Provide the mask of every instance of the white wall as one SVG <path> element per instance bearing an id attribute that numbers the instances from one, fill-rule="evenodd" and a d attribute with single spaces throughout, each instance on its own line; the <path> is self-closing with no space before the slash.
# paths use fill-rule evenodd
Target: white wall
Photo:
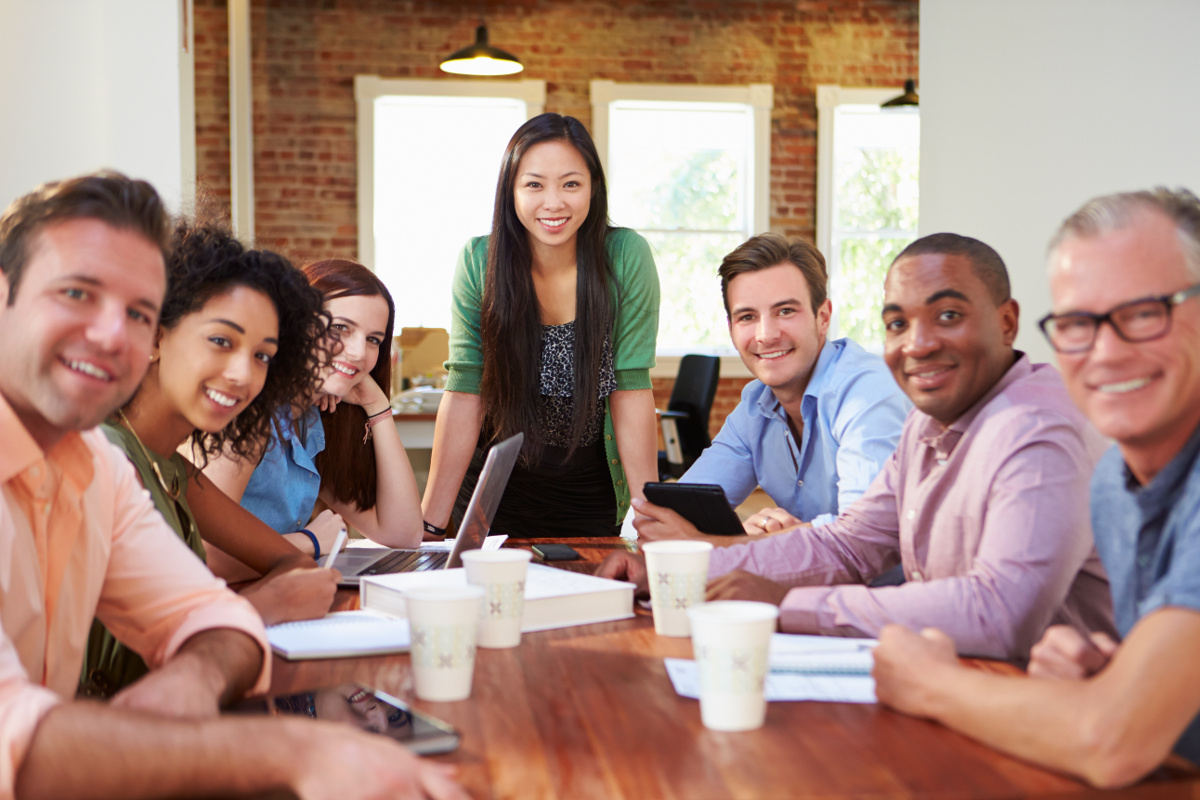
<path id="1" fill-rule="evenodd" d="M 1039 361 L 1052 357 L 1034 323 L 1050 309 L 1044 262 L 1045 245 L 1062 219 L 1093 195 L 1165 184 L 1200 191 L 1200 103 L 1197 99 L 1197 33 L 1200 29 L 1200 1 L 1180 0 L 920 0 L 921 183 L 920 233 L 950 231 L 979 238 L 995 247 L 1007 262 L 1022 312 L 1022 332 L 1017 344 Z"/>
<path id="2" fill-rule="evenodd" d="M 152 181 L 174 210 L 194 196 L 194 99 L 191 46 L 183 50 L 184 23 L 182 3 L 171 0 L 0 0 L 0 207 L 44 181 L 109 167 Z M 191 36 L 190 2 L 185 31 Z"/>

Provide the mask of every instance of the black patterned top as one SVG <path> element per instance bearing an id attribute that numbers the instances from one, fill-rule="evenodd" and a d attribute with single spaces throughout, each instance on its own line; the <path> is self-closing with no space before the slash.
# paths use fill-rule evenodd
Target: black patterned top
<path id="1" fill-rule="evenodd" d="M 543 325 L 540 382 L 541 405 L 538 412 L 544 443 L 551 446 L 570 447 L 570 430 L 573 411 L 575 320 L 561 325 Z M 597 396 L 594 409 L 580 445 L 586 446 L 600 441 L 604 421 L 604 409 L 603 400 L 617 388 L 610 338 L 606 336 L 604 341 Z"/>

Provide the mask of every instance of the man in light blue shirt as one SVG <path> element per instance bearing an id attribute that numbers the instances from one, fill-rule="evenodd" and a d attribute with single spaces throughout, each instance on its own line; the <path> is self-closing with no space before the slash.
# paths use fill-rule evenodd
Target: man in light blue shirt
<path id="1" fill-rule="evenodd" d="M 864 492 L 894 450 L 910 406 L 881 359 L 848 339 L 826 340 L 831 314 L 824 257 L 808 243 L 771 233 L 754 236 L 725 257 L 719 270 L 731 337 L 745 365 L 757 378 L 744 388 L 741 400 L 713 442 L 683 477 L 680 482 L 719 484 L 732 504 L 740 504 L 759 485 L 778 506 L 753 515 L 744 523 L 748 534 L 780 531 L 800 523 L 828 523 Z M 648 503 L 635 503 L 638 535 L 648 539 L 692 537 L 699 533 L 688 524 Z"/>

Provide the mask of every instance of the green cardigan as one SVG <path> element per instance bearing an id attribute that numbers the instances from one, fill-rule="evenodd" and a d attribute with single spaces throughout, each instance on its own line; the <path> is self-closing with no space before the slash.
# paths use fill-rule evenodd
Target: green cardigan
<path id="1" fill-rule="evenodd" d="M 201 561 L 206 561 L 206 551 L 186 500 L 187 476 L 185 459 L 179 453 L 172 453 L 169 459 L 150 452 L 168 486 L 175 481 L 179 487 L 179 496 L 173 502 L 160 485 L 142 449 L 130 431 L 121 425 L 105 422 L 101 428 L 111 442 L 121 449 L 132 464 L 155 506 L 168 524 L 185 542 Z M 81 676 L 81 693 L 93 696 L 108 697 L 148 673 L 148 668 L 140 656 L 117 640 L 98 620 L 94 620 L 88 640 Z"/>
<path id="2" fill-rule="evenodd" d="M 649 370 L 655 363 L 660 295 L 658 277 L 650 247 L 644 238 L 632 230 L 617 228 L 610 231 L 606 244 L 614 278 L 613 295 L 616 308 L 612 339 L 614 366 L 618 391 L 648 389 L 652 387 Z M 460 255 L 453 280 L 452 320 L 449 347 L 447 391 L 479 394 L 483 359 L 480 331 L 481 310 L 487 261 L 488 236 L 471 238 Z M 630 492 L 617 448 L 610 405 L 605 399 L 605 447 L 618 507 L 616 525 L 622 522 L 629 508 Z"/>

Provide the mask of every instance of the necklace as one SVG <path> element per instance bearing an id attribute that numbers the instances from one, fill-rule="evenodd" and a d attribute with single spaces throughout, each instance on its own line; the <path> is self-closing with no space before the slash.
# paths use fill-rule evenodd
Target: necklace
<path id="1" fill-rule="evenodd" d="M 174 476 L 169 489 L 166 481 L 156 460 L 150 453 L 139 437 L 136 431 L 122 410 L 118 409 L 118 415 L 122 423 L 130 432 L 150 466 L 160 486 L 172 501 L 177 501 L 180 493 L 180 488 L 178 476 Z"/>

